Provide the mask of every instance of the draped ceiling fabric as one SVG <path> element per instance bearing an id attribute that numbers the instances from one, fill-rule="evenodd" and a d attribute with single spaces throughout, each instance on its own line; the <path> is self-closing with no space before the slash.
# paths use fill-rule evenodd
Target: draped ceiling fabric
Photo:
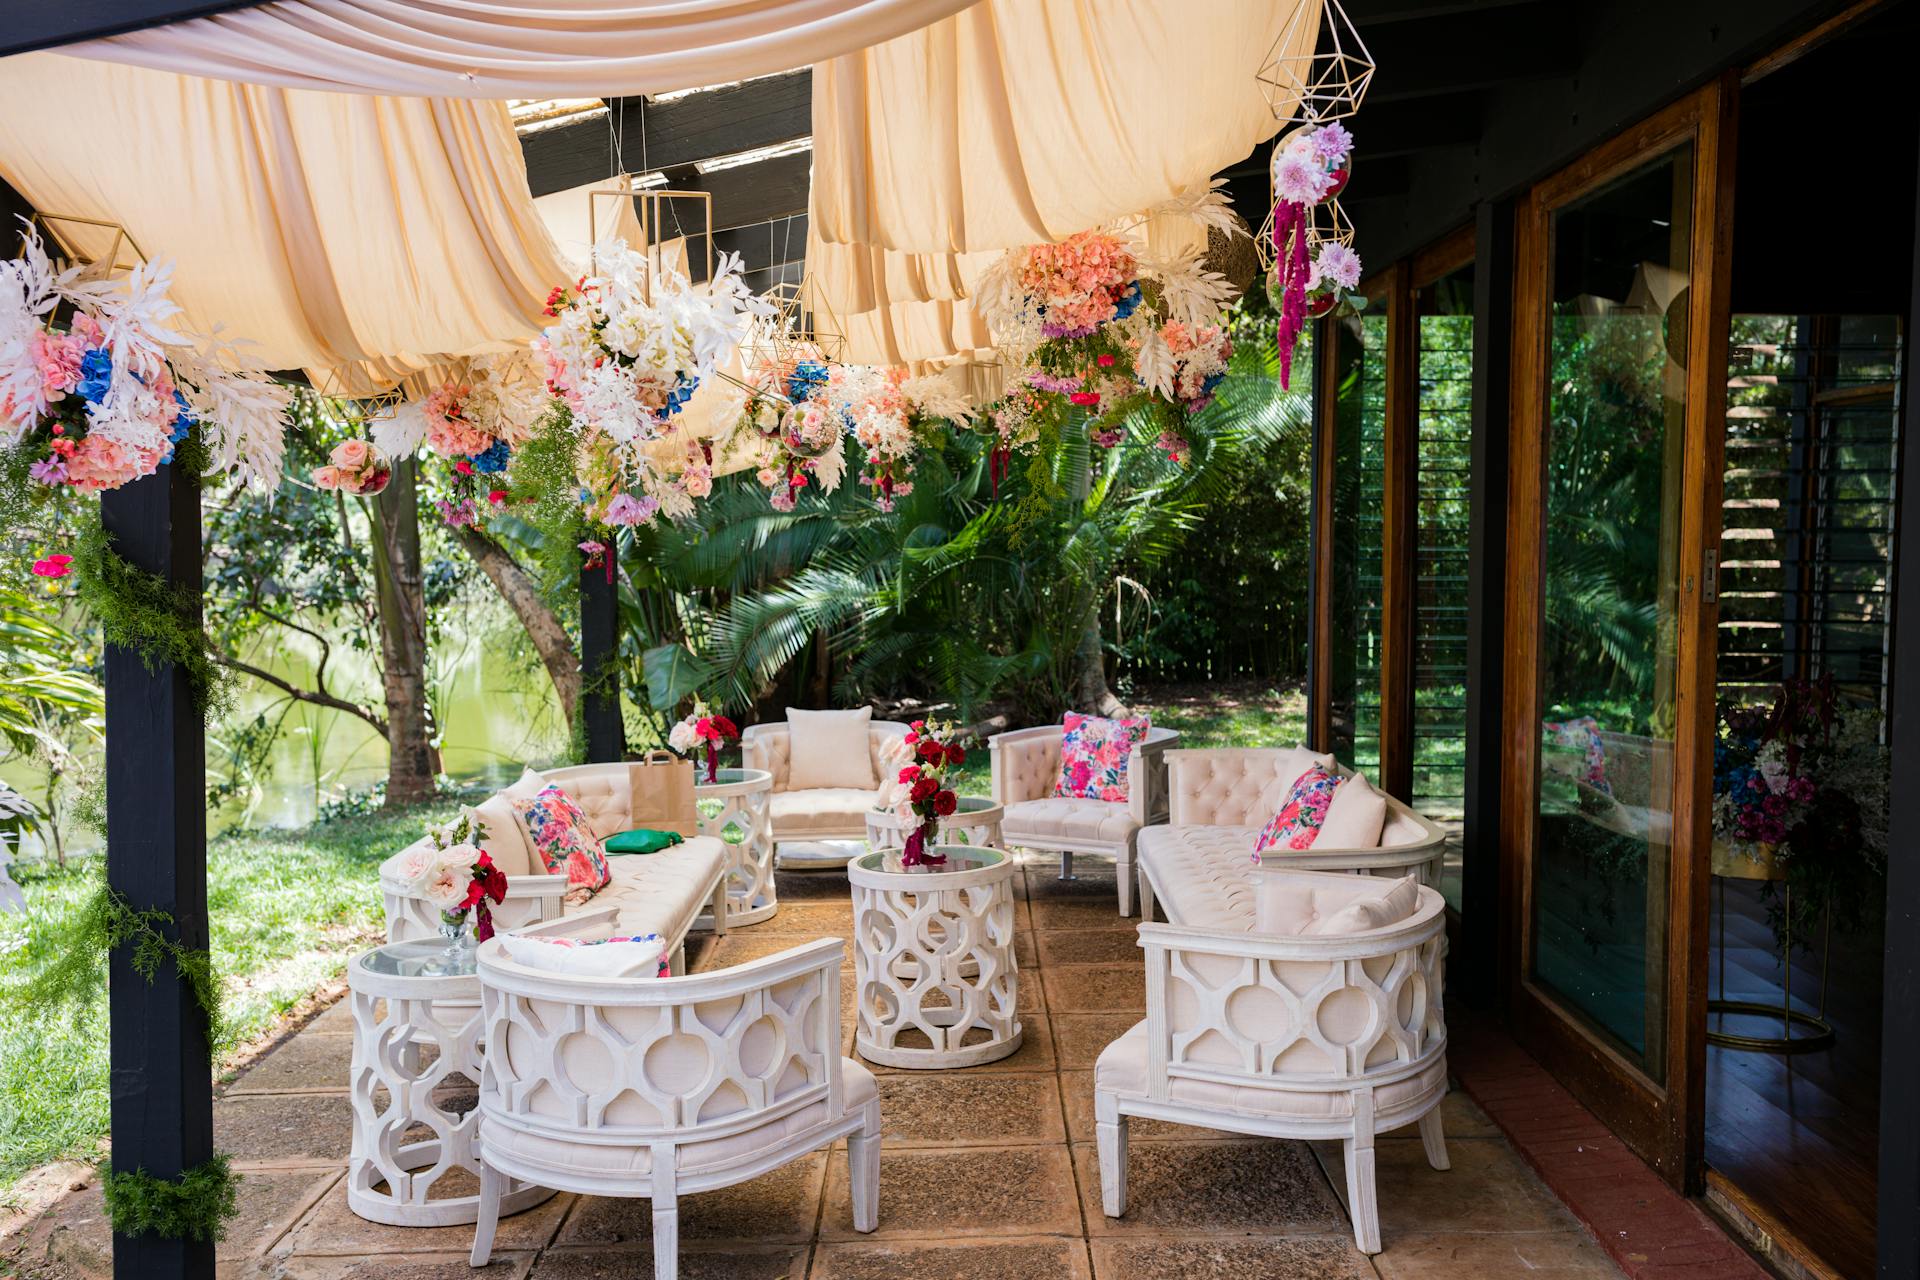
<path id="1" fill-rule="evenodd" d="M 175 262 L 172 293 L 191 327 L 245 337 L 267 368 L 321 371 L 355 367 L 371 384 L 386 384 L 445 359 L 521 346 L 539 331 L 546 290 L 576 273 L 557 249 L 530 196 L 521 151 L 504 103 L 303 92 L 252 86 L 40 53 L 17 56 L 0 63 L 0 171 L 39 211 L 94 217 L 123 224 L 146 252 Z"/>
<path id="2" fill-rule="evenodd" d="M 282 0 L 64 47 L 63 53 L 194 75 L 292 89 L 469 99 L 630 96 L 671 91 L 777 73 L 832 58 L 914 30 L 963 9 L 975 0 L 485 0 Z"/>
<path id="3" fill-rule="evenodd" d="M 972 281 L 1007 248 L 1053 240 L 1129 217 L 1203 183 L 1281 129 L 1255 77 L 1298 6 L 1309 9 L 1297 25 L 1303 50 L 1317 37 L 1319 0 L 1210 0 L 1200 21 L 1192 5 L 1171 0 L 985 0 L 913 33 L 815 65 L 812 104 L 814 163 L 806 261 L 820 293 L 847 333 L 850 359 L 892 362 L 968 358 L 985 329 L 965 299 Z M 1152 227 L 1156 249 L 1195 232 Z"/>

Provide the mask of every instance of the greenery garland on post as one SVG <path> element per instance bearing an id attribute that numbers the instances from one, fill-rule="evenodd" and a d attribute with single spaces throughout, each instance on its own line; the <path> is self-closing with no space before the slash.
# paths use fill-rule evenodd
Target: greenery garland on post
<path id="1" fill-rule="evenodd" d="M 113 549 L 104 526 L 95 521 L 85 523 L 76 536 L 72 548 L 76 601 L 100 623 L 105 641 L 139 653 L 150 671 L 169 661 L 179 667 L 187 679 L 196 708 L 209 723 L 224 713 L 232 698 L 233 676 L 217 662 L 215 648 L 197 618 L 198 601 L 190 594 L 131 564 Z"/>
<path id="2" fill-rule="evenodd" d="M 240 1177 L 231 1170 L 228 1156 L 221 1152 L 175 1179 L 158 1178 L 142 1169 L 123 1171 L 107 1166 L 103 1178 L 103 1194 L 115 1233 L 131 1236 L 150 1234 L 165 1238 L 217 1242 L 225 1238 L 227 1222 L 238 1213 L 237 1196 Z"/>

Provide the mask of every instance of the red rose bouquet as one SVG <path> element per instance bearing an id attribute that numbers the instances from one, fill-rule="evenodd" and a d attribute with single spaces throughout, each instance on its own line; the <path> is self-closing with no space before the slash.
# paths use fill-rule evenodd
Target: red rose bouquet
<path id="1" fill-rule="evenodd" d="M 707 784 L 717 783 L 718 757 L 721 744 L 739 739 L 739 728 L 728 717 L 710 712 L 704 703 L 696 699 L 693 711 L 674 726 L 669 735 L 669 746 L 683 755 L 688 755 L 697 747 L 703 749 Z"/>
<path id="2" fill-rule="evenodd" d="M 965 763 L 967 751 L 952 741 L 953 726 L 938 722 L 915 721 L 893 754 L 900 768 L 890 789 L 890 806 L 905 825 L 912 824 L 904 843 L 902 866 L 943 865 L 945 857 L 934 852 L 940 821 L 956 812 L 959 798 L 946 783 L 949 771 Z"/>

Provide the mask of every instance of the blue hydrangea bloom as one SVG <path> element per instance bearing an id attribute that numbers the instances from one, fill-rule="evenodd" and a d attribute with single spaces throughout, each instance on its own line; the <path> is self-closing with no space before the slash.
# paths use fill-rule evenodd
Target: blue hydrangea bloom
<path id="1" fill-rule="evenodd" d="M 498 474 L 506 469 L 511 459 L 511 448 L 504 439 L 496 439 L 485 451 L 470 456 L 470 460 L 476 471 L 485 474 Z"/>
<path id="2" fill-rule="evenodd" d="M 805 361 L 797 364 L 787 383 L 788 399 L 797 404 L 809 398 L 813 392 L 828 383 L 829 375 L 827 366 L 822 362 Z"/>
<path id="3" fill-rule="evenodd" d="M 1124 320 L 1133 314 L 1143 301 L 1142 290 L 1137 280 L 1130 283 L 1126 292 L 1116 302 L 1115 320 Z"/>
<path id="4" fill-rule="evenodd" d="M 695 392 L 699 384 L 698 379 L 688 377 L 682 373 L 678 378 L 675 388 L 667 395 L 662 416 L 670 416 L 680 411 Z"/>
<path id="5" fill-rule="evenodd" d="M 74 389 L 88 402 L 97 404 L 104 398 L 110 387 L 112 360 L 110 352 L 103 348 L 93 348 L 84 353 L 81 363 L 81 378 Z"/>

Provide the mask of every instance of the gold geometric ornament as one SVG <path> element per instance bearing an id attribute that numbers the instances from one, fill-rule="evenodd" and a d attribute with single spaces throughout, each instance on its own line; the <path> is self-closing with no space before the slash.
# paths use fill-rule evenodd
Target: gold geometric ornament
<path id="1" fill-rule="evenodd" d="M 344 403 L 351 417 L 365 427 L 395 417 L 408 398 L 404 387 L 397 383 L 383 386 L 374 383 L 362 372 L 353 366 L 336 366 L 329 369 L 312 389 L 319 397 Z"/>
<path id="2" fill-rule="evenodd" d="M 83 267 L 80 278 L 84 280 L 109 279 L 129 272 L 146 261 L 145 254 L 122 225 L 111 221 L 76 215 L 34 212 L 29 219 L 30 230 L 37 230 L 57 270 L 76 265 Z M 23 234 L 20 251 L 15 257 L 24 256 L 27 238 Z"/>
<path id="3" fill-rule="evenodd" d="M 802 360 L 844 364 L 846 341 L 841 325 L 815 284 L 811 275 L 806 273 L 798 283 L 781 282 L 760 295 L 776 309 L 771 320 L 757 325 L 745 344 L 744 359 L 749 372 L 772 366 L 784 370 Z"/>
<path id="4" fill-rule="evenodd" d="M 1376 66 L 1358 31 L 1337 0 L 1323 0 L 1324 21 L 1311 31 L 1313 5 L 1298 0 L 1283 30 L 1269 50 L 1266 61 L 1256 75 L 1274 118 L 1318 124 L 1349 117 L 1357 112 L 1373 76 Z"/>
<path id="5" fill-rule="evenodd" d="M 1356 231 L 1337 198 L 1331 198 L 1309 208 L 1305 233 L 1309 259 L 1316 253 L 1320 245 L 1330 241 L 1351 248 Z M 1255 239 L 1255 246 L 1264 272 L 1272 274 L 1277 254 L 1273 239 L 1275 208 L 1271 206 Z"/>

